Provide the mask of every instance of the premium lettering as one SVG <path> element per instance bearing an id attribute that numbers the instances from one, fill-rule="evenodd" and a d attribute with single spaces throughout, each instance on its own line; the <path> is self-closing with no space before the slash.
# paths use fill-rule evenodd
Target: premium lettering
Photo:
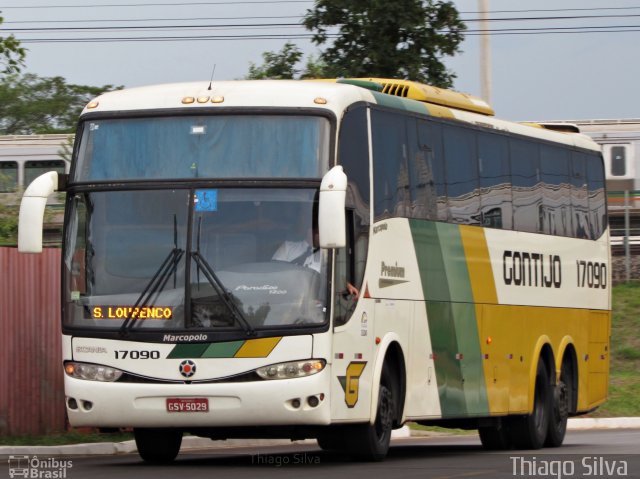
<path id="1" fill-rule="evenodd" d="M 396 278 L 405 278 L 405 268 L 397 265 L 397 263 L 394 265 L 388 265 L 383 262 L 381 264 L 381 276 L 391 277 Z"/>

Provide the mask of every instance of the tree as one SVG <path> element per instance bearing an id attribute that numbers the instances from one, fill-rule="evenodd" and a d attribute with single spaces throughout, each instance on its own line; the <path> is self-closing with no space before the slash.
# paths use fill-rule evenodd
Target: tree
<path id="1" fill-rule="evenodd" d="M 295 45 L 291 42 L 287 42 L 280 52 L 264 52 L 262 55 L 265 63 L 261 66 L 257 66 L 253 63 L 250 63 L 249 73 L 246 78 L 249 79 L 293 79 L 300 73 L 294 66 L 299 62 L 303 55 L 302 51 Z"/>
<path id="2" fill-rule="evenodd" d="M 0 74 L 3 75 L 20 72 L 20 66 L 24 66 L 24 59 L 26 55 L 26 50 L 20 46 L 19 41 L 12 35 L 5 37 L 0 36 Z M 0 15 L 0 26 L 4 20 Z"/>
<path id="3" fill-rule="evenodd" d="M 262 55 L 264 62 L 262 66 L 257 66 L 253 63 L 250 63 L 249 72 L 245 79 L 301 79 L 322 78 L 326 77 L 325 72 L 326 66 L 323 61 L 311 56 L 308 59 L 304 71 L 296 67 L 302 59 L 303 54 L 299 47 L 288 41 L 280 52 L 264 52 Z"/>
<path id="4" fill-rule="evenodd" d="M 459 18 L 458 13 L 452 2 L 439 0 L 396 0 L 392 2 L 385 0 L 317 0 L 313 9 L 308 10 L 303 22 L 307 29 L 315 32 L 313 40 L 318 46 L 328 42 L 338 28 L 337 39 L 319 56 L 326 66 L 325 73 L 333 77 L 377 77 L 410 79 L 446 88 L 452 86 L 455 74 L 447 70 L 441 60 L 445 56 L 451 56 L 458 52 L 466 27 Z"/>
<path id="5" fill-rule="evenodd" d="M 314 56 L 310 56 L 307 61 L 304 72 L 302 73 L 301 78 L 302 79 L 327 78 L 327 66 L 324 61 L 320 59 L 316 59 Z"/>
<path id="6" fill-rule="evenodd" d="M 69 84 L 61 77 L 44 78 L 33 74 L 18 75 L 14 73 L 3 78 L 0 82 L 0 134 L 36 134 L 59 133 L 72 133 L 75 129 L 80 112 L 91 99 L 103 92 L 121 88 L 108 85 L 97 87 Z"/>

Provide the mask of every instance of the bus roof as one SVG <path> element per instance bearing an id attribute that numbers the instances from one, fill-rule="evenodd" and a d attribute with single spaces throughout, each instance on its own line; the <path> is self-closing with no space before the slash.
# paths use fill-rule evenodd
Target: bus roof
<path id="1" fill-rule="evenodd" d="M 83 111 L 83 115 L 95 112 L 120 112 L 185 109 L 240 108 L 269 108 L 316 109 L 320 111 L 331 111 L 339 120 L 350 105 L 360 102 L 377 104 L 400 110 L 457 120 L 469 124 L 594 150 L 600 150 L 599 146 L 585 135 L 556 131 L 536 125 L 515 123 L 498 119 L 492 116 L 493 110 L 483 101 L 473 96 L 402 80 L 366 79 L 358 79 L 301 81 L 297 80 L 252 80 L 176 83 L 133 88 L 105 93 L 88 104 Z M 384 90 L 378 91 L 371 84 L 381 84 Z"/>

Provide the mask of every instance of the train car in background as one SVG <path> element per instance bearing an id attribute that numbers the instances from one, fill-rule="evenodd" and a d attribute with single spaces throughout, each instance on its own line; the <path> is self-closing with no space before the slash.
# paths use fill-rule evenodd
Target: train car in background
<path id="1" fill-rule="evenodd" d="M 56 171 L 60 173 L 68 173 L 70 166 L 71 147 L 74 135 L 64 134 L 51 134 L 49 135 L 16 135 L 0 136 L 0 193 L 13 193 L 18 192 L 41 174 L 48 171 Z"/>
<path id="2" fill-rule="evenodd" d="M 565 120 L 558 122 L 549 122 L 556 125 L 574 125 L 584 134 L 590 137 L 602 146 L 608 195 L 608 212 L 611 238 L 611 242 L 614 253 L 622 253 L 626 228 L 625 211 L 629 213 L 628 217 L 629 241 L 634 248 L 640 248 L 640 119 L 595 119 L 593 120 Z"/>
<path id="3" fill-rule="evenodd" d="M 35 178 L 48 171 L 55 171 L 61 174 L 68 173 L 70 169 L 70 161 L 73 142 L 73 135 L 67 134 L 48 134 L 44 135 L 0 135 L 0 208 L 0 221 L 17 213 L 17 208 L 19 204 L 24 190 Z M 44 243 L 50 246 L 60 246 L 61 238 L 65 193 L 58 193 L 50 196 L 47 202 L 43 235 Z M 6 239 L 5 244 L 12 244 L 12 239 Z"/>

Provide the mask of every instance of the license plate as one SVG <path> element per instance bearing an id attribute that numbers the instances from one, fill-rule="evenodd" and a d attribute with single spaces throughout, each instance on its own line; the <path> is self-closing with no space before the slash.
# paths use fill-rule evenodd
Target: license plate
<path id="1" fill-rule="evenodd" d="M 209 412 L 209 403 L 208 398 L 166 398 L 166 407 L 168 412 Z"/>

